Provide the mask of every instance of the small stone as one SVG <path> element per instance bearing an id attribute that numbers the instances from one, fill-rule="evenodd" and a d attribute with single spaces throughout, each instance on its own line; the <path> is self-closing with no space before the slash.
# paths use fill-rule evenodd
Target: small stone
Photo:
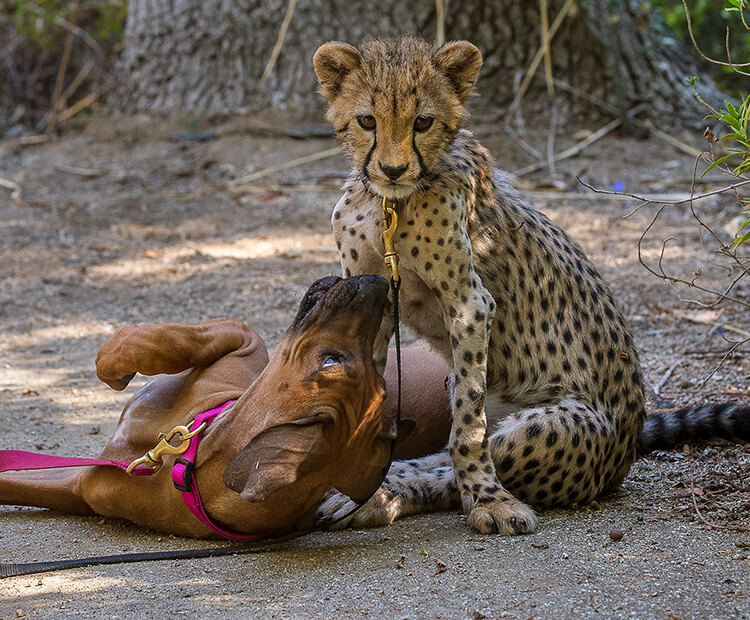
<path id="1" fill-rule="evenodd" d="M 611 540 L 616 542 L 621 540 L 624 536 L 624 532 L 620 530 L 616 529 L 614 529 L 610 531 L 609 535 L 611 539 Z"/>
<path id="2" fill-rule="evenodd" d="M 25 616 L 24 612 L 21 609 L 17 609 L 16 612 L 16 617 L 20 618 Z"/>

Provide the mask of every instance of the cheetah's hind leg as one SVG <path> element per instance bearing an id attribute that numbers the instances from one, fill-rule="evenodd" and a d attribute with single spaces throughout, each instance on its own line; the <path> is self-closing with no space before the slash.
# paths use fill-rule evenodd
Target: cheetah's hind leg
<path id="1" fill-rule="evenodd" d="M 458 508 L 460 503 L 453 467 L 449 454 L 446 450 L 437 454 L 407 461 L 398 461 L 393 463 L 382 485 L 375 495 L 358 511 L 350 517 L 334 525 L 332 529 L 341 529 L 347 527 L 372 527 L 390 524 L 402 517 L 421 513 Z M 323 526 L 343 516 L 354 507 L 354 503 L 346 496 L 340 493 L 334 493 L 326 498 L 318 508 L 316 518 L 317 526 Z"/>
<path id="2" fill-rule="evenodd" d="M 490 447 L 498 478 L 507 489 L 520 499 L 538 507 L 561 507 L 574 503 L 587 503 L 605 491 L 618 485 L 625 476 L 635 457 L 635 444 L 640 427 L 637 416 L 619 418 L 613 413 L 605 413 L 574 399 L 567 399 L 555 404 L 526 409 L 504 418 L 490 438 Z"/>

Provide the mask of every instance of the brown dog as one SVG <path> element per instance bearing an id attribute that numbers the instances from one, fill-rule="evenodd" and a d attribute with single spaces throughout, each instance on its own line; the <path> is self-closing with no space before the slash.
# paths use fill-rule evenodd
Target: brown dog
<path id="1" fill-rule="evenodd" d="M 366 499 L 379 485 L 390 454 L 390 440 L 380 416 L 392 421 L 395 410 L 395 392 L 384 406 L 383 378 L 374 370 L 372 347 L 386 301 L 388 283 L 377 275 L 345 279 L 329 277 L 313 284 L 300 305 L 299 312 L 269 360 L 264 343 L 255 331 L 234 320 L 213 320 L 196 327 L 171 324 L 120 327 L 97 355 L 97 375 L 117 391 L 125 388 L 136 372 L 159 376 L 138 391 L 126 405 L 114 435 L 102 453 L 101 459 L 131 461 L 155 446 L 159 432 L 191 422 L 197 414 L 236 399 L 205 431 L 195 463 L 195 474 L 207 513 L 225 529 L 246 533 L 274 535 L 294 530 L 314 509 L 328 489 L 335 488 L 357 501 Z M 127 519 L 151 529 L 191 537 L 208 537 L 213 533 L 189 512 L 172 483 L 170 471 L 174 457 L 166 457 L 164 467 L 151 477 L 133 477 L 108 467 L 0 473 L 0 503 L 44 507 L 81 515 L 96 514 Z M 442 387 L 447 367 L 419 368 L 423 352 L 418 347 L 405 350 L 406 363 L 404 409 L 409 418 L 434 418 L 435 405 L 449 413 L 448 395 Z M 441 448 L 447 436 L 450 421 L 445 414 L 441 423 L 422 424 L 398 452 L 400 457 L 418 456 Z M 427 376 L 441 394 L 427 393 L 418 386 Z M 395 369 L 390 368 L 389 385 L 395 385 Z"/>

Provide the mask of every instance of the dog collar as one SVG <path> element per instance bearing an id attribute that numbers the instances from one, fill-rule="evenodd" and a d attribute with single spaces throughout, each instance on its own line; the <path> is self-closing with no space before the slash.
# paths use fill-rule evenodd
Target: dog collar
<path id="1" fill-rule="evenodd" d="M 203 426 L 202 430 L 191 437 L 189 446 L 181 456 L 176 459 L 171 471 L 172 480 L 176 489 L 182 493 L 184 503 L 196 518 L 216 533 L 229 540 L 240 542 L 248 542 L 262 539 L 265 535 L 251 534 L 242 534 L 225 529 L 216 524 L 207 513 L 201 499 L 200 494 L 193 470 L 194 463 L 203 432 L 219 414 L 236 401 L 230 400 L 220 406 L 197 415 L 192 425 L 196 428 Z"/>

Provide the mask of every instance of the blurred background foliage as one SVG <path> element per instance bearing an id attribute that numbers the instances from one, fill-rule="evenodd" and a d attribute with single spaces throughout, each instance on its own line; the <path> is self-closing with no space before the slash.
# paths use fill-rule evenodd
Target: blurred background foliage
<path id="1" fill-rule="evenodd" d="M 0 136 L 12 137 L 24 130 L 43 131 L 50 127 L 51 113 L 54 107 L 59 116 L 95 92 L 103 93 L 112 82 L 112 72 L 123 43 L 127 6 L 127 0 L 74 1 L 54 0 L 0 0 Z"/>
<path id="2" fill-rule="evenodd" d="M 49 128 L 52 108 L 59 114 L 90 93 L 104 90 L 113 83 L 114 67 L 123 42 L 128 0 L 0 0 L 0 136 L 10 137 L 23 130 L 43 131 Z M 730 43 L 734 61 L 739 62 L 750 60 L 750 37 L 742 25 L 738 13 L 726 11 L 727 0 L 689 0 L 693 29 L 698 44 L 708 56 L 726 61 L 725 37 L 726 29 L 730 25 Z M 651 27 L 674 30 L 680 39 L 691 45 L 682 0 L 650 0 L 660 17 Z M 705 64 L 705 75 L 710 75 L 731 96 L 741 98 L 747 92 L 747 78 L 732 72 L 729 68 Z M 65 48 L 70 38 L 70 57 L 65 61 Z M 92 109 L 86 105 L 84 112 Z"/>
<path id="3" fill-rule="evenodd" d="M 727 58 L 726 43 L 726 32 L 729 27 L 729 44 L 733 62 L 747 62 L 750 58 L 750 38 L 737 11 L 733 11 L 726 0 L 689 0 L 688 5 L 690 12 L 693 32 L 697 44 L 706 55 L 712 58 L 726 62 Z M 663 19 L 663 25 L 669 28 L 685 43 L 692 49 L 684 7 L 682 0 L 652 0 L 652 4 L 657 8 Z M 706 65 L 706 71 L 727 94 L 737 97 L 748 92 L 748 79 L 738 74 L 728 67 L 721 67 L 713 65 Z M 748 10 L 746 17 L 750 15 Z"/>

